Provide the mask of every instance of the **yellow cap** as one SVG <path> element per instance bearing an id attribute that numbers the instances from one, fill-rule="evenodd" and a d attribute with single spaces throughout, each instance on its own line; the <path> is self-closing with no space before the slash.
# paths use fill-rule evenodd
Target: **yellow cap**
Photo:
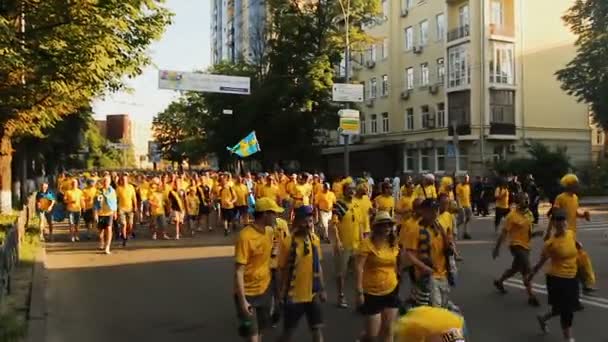
<path id="1" fill-rule="evenodd" d="M 578 184 L 579 181 L 577 176 L 575 174 L 569 173 L 571 174 L 567 174 L 561 178 L 560 183 L 563 187 L 566 187 Z"/>
<path id="2" fill-rule="evenodd" d="M 452 177 L 444 176 L 441 180 L 441 186 L 449 186 L 453 185 L 453 181 Z"/>
<path id="3" fill-rule="evenodd" d="M 283 213 L 284 209 L 279 206 L 278 206 L 276 202 L 270 198 L 266 197 L 264 197 L 257 200 L 255 206 L 255 211 L 258 212 L 264 212 L 271 211 L 277 213 Z"/>

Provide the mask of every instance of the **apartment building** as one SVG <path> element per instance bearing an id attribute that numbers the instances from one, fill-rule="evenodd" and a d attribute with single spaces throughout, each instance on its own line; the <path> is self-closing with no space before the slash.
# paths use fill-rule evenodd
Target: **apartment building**
<path id="1" fill-rule="evenodd" d="M 355 174 L 367 170 L 380 177 L 395 173 L 450 172 L 457 169 L 461 173 L 481 174 L 495 161 L 526 155 L 527 147 L 534 140 L 553 146 L 566 146 L 573 163 L 582 163 L 591 160 L 591 132 L 588 119 L 588 108 L 562 91 L 554 73 L 565 65 L 575 55 L 574 38 L 560 18 L 573 2 L 568 0 L 483 0 L 479 1 L 457 0 L 381 0 L 384 20 L 367 31 L 376 39 L 368 50 L 353 55 L 353 82 L 364 83 L 366 101 L 360 105 L 362 130 L 351 150 L 351 172 Z M 327 168 L 341 170 L 342 147 L 330 147 L 323 150 Z"/>

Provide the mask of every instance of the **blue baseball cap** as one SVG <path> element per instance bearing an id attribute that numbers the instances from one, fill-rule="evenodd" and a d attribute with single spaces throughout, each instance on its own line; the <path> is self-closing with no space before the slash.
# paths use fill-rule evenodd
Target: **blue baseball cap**
<path id="1" fill-rule="evenodd" d="M 300 207 L 295 209 L 295 218 L 298 219 L 299 219 L 314 215 L 313 214 L 313 208 L 310 206 L 302 206 Z"/>

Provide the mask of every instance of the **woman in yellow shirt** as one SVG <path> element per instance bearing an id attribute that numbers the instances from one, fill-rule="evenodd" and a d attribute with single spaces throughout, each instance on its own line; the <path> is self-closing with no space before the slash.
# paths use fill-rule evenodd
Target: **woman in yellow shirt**
<path id="1" fill-rule="evenodd" d="M 388 213 L 393 217 L 395 208 L 395 200 L 392 194 L 392 187 L 390 183 L 384 182 L 381 186 L 381 194 L 374 199 L 374 208 L 378 211 L 384 211 Z"/>
<path id="2" fill-rule="evenodd" d="M 365 316 L 365 327 L 361 340 L 366 341 L 376 340 L 380 337 L 384 341 L 392 340 L 392 324 L 397 316 L 400 303 L 398 288 L 398 279 L 397 274 L 399 249 L 394 232 L 394 226 L 395 222 L 388 212 L 381 211 L 377 213 L 374 220 L 370 237 L 361 242 L 356 259 L 356 283 L 357 295 L 356 300 L 358 311 Z"/>
<path id="3" fill-rule="evenodd" d="M 506 181 L 502 178 L 499 182 L 498 186 L 495 191 L 495 199 L 496 203 L 495 214 L 495 223 L 494 221 L 495 228 L 495 232 L 498 232 L 498 229 L 503 218 L 509 214 L 509 192 Z"/>
<path id="4" fill-rule="evenodd" d="M 534 267 L 527 279 L 528 283 L 545 263 L 550 260 L 550 265 L 546 273 L 546 284 L 549 303 L 552 308 L 547 314 L 536 316 L 543 332 L 547 331 L 546 323 L 552 317 L 559 315 L 565 341 L 573 342 L 572 327 L 574 313 L 580 305 L 579 300 L 579 283 L 576 277 L 577 271 L 577 248 L 573 231 L 567 228 L 567 213 L 562 209 L 554 207 L 550 223 L 554 230 L 554 234 L 546 241 L 539 261 Z"/>

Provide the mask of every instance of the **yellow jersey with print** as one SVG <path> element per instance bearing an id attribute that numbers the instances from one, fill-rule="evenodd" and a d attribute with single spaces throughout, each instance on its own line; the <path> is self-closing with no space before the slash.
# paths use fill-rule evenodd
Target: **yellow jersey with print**
<path id="1" fill-rule="evenodd" d="M 283 240 L 278 260 L 279 267 L 286 270 L 291 273 L 293 279 L 287 279 L 289 286 L 287 297 L 291 303 L 304 303 L 311 302 L 314 297 L 313 285 L 314 271 L 314 253 L 312 249 L 315 248 L 320 262 L 322 255 L 320 241 L 316 234 L 312 233 L 306 236 L 292 235 L 287 237 Z M 294 263 L 290 266 L 290 261 Z"/>
<path id="2" fill-rule="evenodd" d="M 567 193 L 562 193 L 557 196 L 554 202 L 554 207 L 564 209 L 566 213 L 567 228 L 573 231 L 576 235 L 577 227 L 577 212 L 579 208 L 579 202 L 577 194 Z"/>
<path id="3" fill-rule="evenodd" d="M 244 285 L 245 295 L 250 296 L 255 296 L 260 295 L 266 292 L 271 281 L 270 263 L 272 246 L 272 237 L 273 235 L 271 227 L 265 227 L 262 232 L 249 224 L 239 232 L 235 245 L 235 261 L 237 264 L 244 265 Z"/>
<path id="4" fill-rule="evenodd" d="M 404 316 L 399 318 L 395 325 L 395 330 L 396 342 L 428 342 L 432 338 L 440 338 L 436 341 L 464 341 L 464 321 L 463 317 L 446 309 L 428 306 L 420 306 L 409 310 Z"/>
<path id="5" fill-rule="evenodd" d="M 509 192 L 507 188 L 502 188 L 498 187 L 497 189 L 496 187 L 495 193 L 496 207 L 499 208 L 504 209 L 508 209 L 509 207 Z"/>
<path id="6" fill-rule="evenodd" d="M 527 212 L 523 213 L 516 209 L 512 209 L 506 217 L 505 227 L 504 228 L 508 237 L 510 246 L 519 246 L 528 250 L 530 250 L 530 245 L 533 223 L 533 217 Z"/>
<path id="7" fill-rule="evenodd" d="M 272 269 L 278 268 L 278 262 L 279 264 L 278 258 L 280 254 L 283 243 L 284 240 L 291 235 L 287 221 L 281 218 L 277 218 L 275 227 L 273 229 L 273 252 L 271 255 L 271 262 L 270 264 Z"/>
<path id="8" fill-rule="evenodd" d="M 312 188 L 311 184 L 297 184 L 294 188 L 293 198 L 294 200 L 294 208 L 298 208 L 302 206 L 310 206 L 310 198 L 312 194 Z"/>
<path id="9" fill-rule="evenodd" d="M 395 204 L 395 200 L 393 196 L 391 195 L 379 195 L 374 199 L 374 203 L 377 210 L 379 211 L 383 211 L 387 212 L 392 216 L 394 213 Z"/>
<path id="10" fill-rule="evenodd" d="M 439 223 L 444 230 L 444 231 L 447 235 L 448 236 L 452 236 L 452 235 L 454 231 L 454 217 L 449 211 L 445 211 L 445 212 L 439 214 L 437 219 Z"/>
<path id="11" fill-rule="evenodd" d="M 188 194 L 186 197 L 186 207 L 187 215 L 194 216 L 198 216 L 199 212 L 200 205 L 200 201 L 199 197 L 195 194 Z"/>
<path id="12" fill-rule="evenodd" d="M 411 234 L 408 234 L 404 245 L 405 249 L 416 253 L 417 257 L 422 261 L 426 260 L 430 261 L 433 269 L 433 278 L 444 279 L 447 275 L 447 262 L 445 252 L 447 245 L 441 233 L 430 227 L 425 227 L 419 224 L 419 228 L 414 230 Z M 420 274 L 419 269 L 416 274 Z"/>
<path id="13" fill-rule="evenodd" d="M 247 200 L 248 190 L 246 185 L 244 184 L 237 184 L 233 186 L 234 194 L 235 192 L 236 200 L 235 205 L 238 206 L 247 206 Z"/>
<path id="14" fill-rule="evenodd" d="M 70 212 L 80 212 L 82 209 L 83 192 L 79 189 L 72 189 L 66 191 L 64 197 L 64 201 L 66 205 L 66 210 Z"/>
<path id="15" fill-rule="evenodd" d="M 145 181 L 144 181 L 139 184 L 137 189 L 139 193 L 140 197 L 142 201 L 146 201 L 148 199 L 148 195 L 150 187 L 150 186 L 149 182 Z"/>
<path id="16" fill-rule="evenodd" d="M 456 187 L 457 200 L 461 208 L 471 208 L 471 193 L 470 184 L 458 184 Z"/>
<path id="17" fill-rule="evenodd" d="M 414 234 L 417 234 L 417 230 L 419 229 L 419 218 L 411 216 L 406 219 L 401 221 L 401 226 L 399 232 L 399 244 L 403 249 L 407 245 L 407 241 L 410 240 L 415 239 Z"/>
<path id="18" fill-rule="evenodd" d="M 362 233 L 366 234 L 371 232 L 371 228 L 370 217 L 371 209 L 374 207 L 368 195 L 363 195 L 361 198 L 355 197 L 351 201 L 355 202 L 359 210 L 359 214 L 361 221 L 361 225 Z"/>
<path id="19" fill-rule="evenodd" d="M 93 209 L 94 205 L 94 203 L 97 193 L 98 189 L 94 186 L 93 186 L 83 189 L 82 191 L 84 210 L 89 210 Z"/>
<path id="20" fill-rule="evenodd" d="M 116 206 L 117 198 L 116 191 L 111 187 L 105 190 L 103 189 L 98 190 L 96 197 L 96 200 L 99 204 L 98 210 L 97 212 L 98 216 L 110 216 L 114 215 L 115 211 L 110 205 L 111 202 L 113 206 Z"/>
<path id="21" fill-rule="evenodd" d="M 374 245 L 371 238 L 365 238 L 361 243 L 357 253 L 358 255 L 366 257 L 363 272 L 362 286 L 365 293 L 376 296 L 383 296 L 392 293 L 398 285 L 397 275 L 397 261 L 399 250 L 398 245 L 391 246 L 386 242 L 379 246 Z"/>
<path id="22" fill-rule="evenodd" d="M 231 186 L 227 185 L 220 190 L 219 199 L 220 197 L 220 204 L 222 209 L 233 209 L 235 205 L 233 201 L 236 197 L 234 189 Z"/>
<path id="23" fill-rule="evenodd" d="M 118 207 L 120 211 L 125 212 L 130 212 L 134 211 L 134 203 L 137 203 L 136 191 L 133 185 L 129 184 L 124 185 L 119 185 L 116 190 L 118 199 Z"/>
<path id="24" fill-rule="evenodd" d="M 333 207 L 337 200 L 333 192 L 329 191 L 325 192 L 327 193 L 321 192 L 316 194 L 315 197 L 314 202 L 318 209 L 324 211 L 329 212 L 333 210 Z"/>
<path id="25" fill-rule="evenodd" d="M 279 194 L 279 189 L 278 187 L 274 185 L 268 186 L 269 185 L 265 185 L 260 189 L 259 198 L 266 197 L 270 198 L 276 202 Z"/>
<path id="26" fill-rule="evenodd" d="M 435 186 L 431 184 L 423 187 L 422 185 L 417 185 L 414 191 L 414 195 L 416 198 L 429 199 L 437 199 L 437 193 L 436 188 Z"/>
<path id="27" fill-rule="evenodd" d="M 360 213 L 360 209 L 356 201 L 351 201 L 350 203 L 346 203 L 347 209 L 343 217 L 340 218 L 335 212 L 332 218 L 332 222 L 337 225 L 338 235 L 342 244 L 343 248 L 351 250 L 358 250 L 361 239 L 362 229 L 362 224 L 363 220 Z"/>
<path id="28" fill-rule="evenodd" d="M 575 233 L 571 230 L 566 230 L 564 234 L 558 237 L 554 235 L 545 242 L 542 253 L 550 258 L 550 263 L 546 272 L 550 275 L 562 278 L 574 278 L 577 273 L 577 260 L 578 252 L 576 246 Z"/>
<path id="29" fill-rule="evenodd" d="M 149 201 L 151 213 L 152 216 L 164 216 L 166 213 L 166 205 L 167 199 L 163 191 L 157 190 L 155 191 L 153 190 L 149 192 Z"/>

